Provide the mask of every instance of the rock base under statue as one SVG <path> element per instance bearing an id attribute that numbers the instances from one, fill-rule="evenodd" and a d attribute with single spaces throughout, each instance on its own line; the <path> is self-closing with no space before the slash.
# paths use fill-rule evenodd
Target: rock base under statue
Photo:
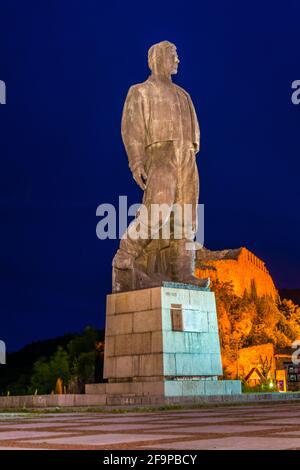
<path id="1" fill-rule="evenodd" d="M 173 397 L 176 403 L 182 399 L 205 396 L 234 395 L 242 393 L 240 380 L 231 381 L 217 380 L 223 374 L 222 367 L 215 299 L 214 293 L 207 289 L 183 284 L 165 283 L 162 287 L 157 287 L 108 295 L 107 300 L 105 342 L 104 378 L 108 379 L 108 383 L 86 385 L 86 393 L 110 396 L 112 404 L 124 404 L 124 400 L 133 404 L 160 402 L 171 403 Z"/>

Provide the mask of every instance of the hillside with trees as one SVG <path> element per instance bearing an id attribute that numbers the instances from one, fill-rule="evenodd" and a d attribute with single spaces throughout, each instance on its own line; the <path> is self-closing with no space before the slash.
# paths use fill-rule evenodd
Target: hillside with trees
<path id="1" fill-rule="evenodd" d="M 293 341 L 300 336 L 300 307 L 291 300 L 285 299 L 281 300 L 279 296 L 275 299 L 270 296 L 263 296 L 259 297 L 257 294 L 255 283 L 252 284 L 252 288 L 250 293 L 245 292 L 242 297 L 235 295 L 231 283 L 222 283 L 215 281 L 212 286 L 212 290 L 215 292 L 219 327 L 220 339 L 224 371 L 225 376 L 234 378 L 232 365 L 236 359 L 237 350 L 247 347 L 269 343 L 274 344 L 275 349 L 283 349 L 290 346 Z"/>
<path id="2" fill-rule="evenodd" d="M 0 385 L 0 395 L 46 394 L 54 392 L 83 393 L 85 383 L 102 381 L 103 371 L 104 331 L 95 329 L 87 326 L 82 334 L 71 334 L 45 341 L 36 342 L 26 346 L 19 351 L 7 355 L 7 365 L 1 366 Z"/>

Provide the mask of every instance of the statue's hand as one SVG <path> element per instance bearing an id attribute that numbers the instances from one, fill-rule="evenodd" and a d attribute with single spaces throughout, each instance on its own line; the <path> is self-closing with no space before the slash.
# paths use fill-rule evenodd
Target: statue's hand
<path id="1" fill-rule="evenodd" d="M 142 190 L 144 190 L 146 189 L 146 185 L 147 175 L 146 173 L 143 165 L 137 167 L 133 173 L 133 177 L 136 182 Z"/>
<path id="2" fill-rule="evenodd" d="M 195 154 L 197 154 L 200 150 L 200 146 L 196 145 L 198 144 L 193 143 L 193 146 Z"/>

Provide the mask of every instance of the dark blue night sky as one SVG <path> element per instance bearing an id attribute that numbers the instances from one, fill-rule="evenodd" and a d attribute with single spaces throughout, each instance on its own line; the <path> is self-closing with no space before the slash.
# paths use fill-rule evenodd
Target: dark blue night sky
<path id="1" fill-rule="evenodd" d="M 117 204 L 119 195 L 128 195 L 130 204 L 141 201 L 142 193 L 132 180 L 120 134 L 121 111 L 129 86 L 148 78 L 147 49 L 154 43 L 166 39 L 177 44 L 180 61 L 179 74 L 173 79 L 191 93 L 200 121 L 202 134 L 202 149 L 198 157 L 201 185 L 201 202 L 205 204 L 205 244 L 210 250 L 246 246 L 265 261 L 278 287 L 300 287 L 299 147 L 300 106 L 291 103 L 291 83 L 300 77 L 299 37 L 300 5 L 298 1 L 274 2 L 206 1 L 156 1 L 44 0 L 0 0 L 0 78 L 7 84 L 7 104 L 0 107 L 0 216 L 1 223 L 0 276 L 0 336 L 11 351 L 29 342 L 80 330 L 86 325 L 103 326 L 106 294 L 111 290 L 111 261 L 119 242 L 112 240 L 101 241 L 96 238 L 96 207 L 104 202 Z"/>

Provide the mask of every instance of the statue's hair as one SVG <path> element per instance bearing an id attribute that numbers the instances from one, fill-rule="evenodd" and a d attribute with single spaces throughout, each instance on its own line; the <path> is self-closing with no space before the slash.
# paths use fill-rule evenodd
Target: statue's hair
<path id="1" fill-rule="evenodd" d="M 172 43 L 168 41 L 163 41 L 158 43 L 151 46 L 148 51 L 148 65 L 151 71 L 154 69 L 154 65 L 159 63 L 160 61 L 163 49 L 170 47 L 176 48 L 176 46 Z"/>

